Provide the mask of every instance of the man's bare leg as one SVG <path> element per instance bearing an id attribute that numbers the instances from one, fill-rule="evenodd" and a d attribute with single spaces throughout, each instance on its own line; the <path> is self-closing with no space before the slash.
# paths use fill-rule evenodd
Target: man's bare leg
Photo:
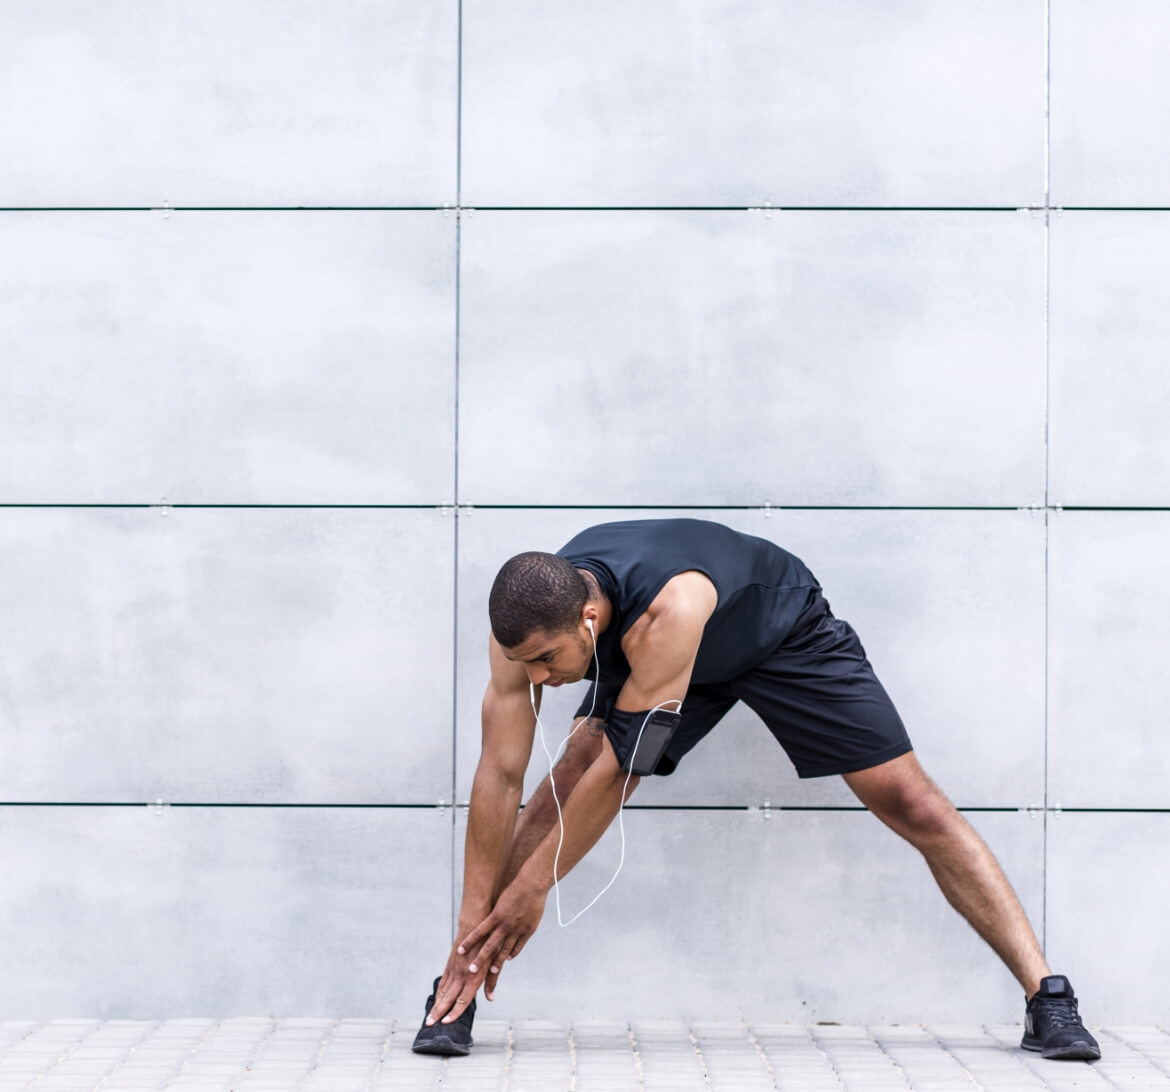
<path id="1" fill-rule="evenodd" d="M 1034 932 L 1017 897 L 994 856 L 974 829 L 926 774 L 912 752 L 873 768 L 843 775 L 852 790 L 871 812 L 918 849 L 923 855 L 946 899 L 997 953 L 1030 997 L 1040 988 L 1040 980 L 1051 973 Z"/>

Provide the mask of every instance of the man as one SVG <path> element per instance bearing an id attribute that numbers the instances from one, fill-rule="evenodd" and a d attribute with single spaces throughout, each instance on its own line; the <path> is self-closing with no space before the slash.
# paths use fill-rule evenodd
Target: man
<path id="1" fill-rule="evenodd" d="M 1079 1017 L 1069 980 L 1052 974 L 1019 901 L 988 847 L 920 767 L 901 721 L 850 625 L 834 617 L 816 579 L 798 558 L 768 542 L 704 520 L 621 521 L 584 530 L 556 554 L 522 553 L 502 566 L 489 596 L 491 673 L 482 709 L 482 751 L 470 799 L 462 902 L 456 942 L 431 997 L 413 1049 L 425 1053 L 464 1054 L 470 1049 L 474 999 L 481 984 L 491 1000 L 504 962 L 519 955 L 540 922 L 556 865 L 559 879 L 597 842 L 643 774 L 667 775 L 739 699 L 759 714 L 804 778 L 840 774 L 865 806 L 921 852 L 946 898 L 990 945 L 1024 988 L 1027 999 L 1023 1047 L 1051 1058 L 1094 1060 L 1101 1052 Z M 563 809 L 563 832 L 547 777 L 517 818 L 533 737 L 539 689 L 589 678 L 593 683 L 577 717 L 588 717 L 572 735 L 554 772 Z"/>

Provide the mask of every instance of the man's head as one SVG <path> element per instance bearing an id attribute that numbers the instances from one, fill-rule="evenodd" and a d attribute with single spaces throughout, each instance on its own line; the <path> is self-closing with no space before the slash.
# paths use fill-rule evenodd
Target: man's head
<path id="1" fill-rule="evenodd" d="M 592 651 L 584 638 L 596 636 L 597 610 L 589 601 L 590 588 L 584 576 L 570 562 L 556 555 L 539 552 L 526 552 L 509 559 L 497 574 L 489 596 L 489 617 L 494 638 L 511 658 L 525 663 L 534 682 L 548 681 L 554 685 L 583 678 Z"/>
<path id="2" fill-rule="evenodd" d="M 589 588 L 584 577 L 570 562 L 556 555 L 539 552 L 526 552 L 513 557 L 500 570 L 493 584 L 489 598 L 489 616 L 493 634 L 503 648 L 517 647 L 536 633 L 557 634 L 576 629 L 589 595 Z"/>

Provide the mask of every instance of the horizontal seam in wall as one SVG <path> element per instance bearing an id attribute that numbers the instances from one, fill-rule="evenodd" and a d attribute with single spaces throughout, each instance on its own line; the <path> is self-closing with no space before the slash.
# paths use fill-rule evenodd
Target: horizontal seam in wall
<path id="1" fill-rule="evenodd" d="M 742 504 L 637 504 L 600 502 L 593 504 L 477 504 L 462 502 L 439 501 L 426 503 L 279 503 L 87 502 L 0 502 L 0 510 L 205 510 L 257 511 L 274 510 L 436 511 L 446 513 L 454 509 L 473 511 L 556 512 L 560 511 L 683 512 L 756 512 L 775 513 L 796 511 L 961 512 L 1168 512 L 1170 505 L 1071 505 L 1067 504 L 965 505 L 853 505 L 764 503 Z"/>
<path id="2" fill-rule="evenodd" d="M 286 503 L 274 504 L 252 503 L 191 503 L 149 502 L 105 503 L 69 502 L 0 502 L 0 509 L 106 509 L 123 510 L 186 509 L 261 510 L 276 509 L 377 510 L 414 510 L 433 511 L 454 508 L 453 503 L 442 502 L 401 504 L 347 503 Z"/>
<path id="3" fill-rule="evenodd" d="M 0 801 L 0 808 L 93 808 L 110 809 L 173 808 L 223 810 L 227 809 L 270 810 L 426 810 L 444 812 L 453 807 L 465 812 L 469 805 L 465 802 L 454 805 L 448 802 L 428 803 L 352 803 L 320 802 L 300 803 L 278 802 L 209 802 L 154 800 L 145 801 Z M 865 813 L 868 809 L 859 805 L 812 805 L 754 804 L 631 804 L 624 807 L 626 812 L 722 812 L 731 813 L 776 812 Z M 1022 806 L 963 806 L 956 809 L 963 813 L 1038 814 L 1046 811 L 1053 814 L 1130 814 L 1139 815 L 1170 814 L 1170 808 L 1072 807 L 1026 805 Z"/>
<path id="4" fill-rule="evenodd" d="M 180 205 L 144 206 L 0 206 L 0 213 L 89 212 L 210 212 L 308 212 L 323 211 L 327 212 L 364 211 L 407 212 L 440 212 L 449 213 L 457 210 L 455 205 L 377 205 L 263 206 L 190 206 Z"/>
<path id="5" fill-rule="evenodd" d="M 750 504 L 619 503 L 561 504 L 506 504 L 461 502 L 458 507 L 482 511 L 710 511 L 897 511 L 999 511 L 1008 512 L 1031 511 L 1169 511 L 1170 507 L 1161 505 L 1137 506 L 1081 506 L 1061 504 L 945 505 L 880 504 L 810 504 L 767 501 Z"/>
<path id="6" fill-rule="evenodd" d="M 450 203 L 419 205 L 303 205 L 265 206 L 255 205 L 77 206 L 0 206 L 0 213 L 121 212 L 384 212 L 568 212 L 759 212 L 773 213 L 794 212 L 925 212 L 1016 213 L 1022 211 L 1091 212 L 1170 212 L 1170 206 L 1048 206 L 1041 204 L 986 206 L 914 205 L 800 205 L 796 204 L 724 205 L 460 205 Z"/>
<path id="7" fill-rule="evenodd" d="M 938 206 L 922 205 L 888 206 L 775 204 L 767 202 L 759 205 L 559 205 L 555 206 L 513 205 L 464 205 L 462 209 L 474 212 L 751 212 L 779 213 L 792 212 L 961 212 L 1014 213 L 1024 210 L 1044 211 L 1045 205 L 979 206 Z"/>
<path id="8" fill-rule="evenodd" d="M 1170 206 L 1074 206 L 1066 205 L 1058 207 L 1057 211 L 1072 212 L 1162 212 L 1170 211 Z"/>

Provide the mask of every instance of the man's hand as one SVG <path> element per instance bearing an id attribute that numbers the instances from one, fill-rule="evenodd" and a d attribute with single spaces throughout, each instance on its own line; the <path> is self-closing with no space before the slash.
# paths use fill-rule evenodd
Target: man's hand
<path id="1" fill-rule="evenodd" d="M 492 991 L 504 961 L 514 958 L 520 953 L 537 928 L 543 915 L 547 894 L 547 888 L 526 885 L 518 879 L 502 892 L 491 913 L 459 942 L 455 954 L 469 959 L 468 970 L 472 976 L 492 975 Z"/>
<path id="2" fill-rule="evenodd" d="M 437 1022 L 450 1023 L 456 1020 L 471 1003 L 481 985 L 485 985 L 485 996 L 491 1001 L 505 960 L 513 958 L 519 953 L 538 926 L 543 914 L 547 893 L 545 889 L 528 887 L 515 881 L 501 895 L 492 912 L 463 938 L 451 954 L 435 995 L 435 1001 L 427 1017 L 428 1027 Z"/>
<path id="3" fill-rule="evenodd" d="M 453 949 L 435 993 L 435 1000 L 425 1022 L 430 1026 L 441 1020 L 445 1024 L 455 1021 L 471 1003 L 484 979 L 484 974 L 469 971 L 467 957 Z"/>

